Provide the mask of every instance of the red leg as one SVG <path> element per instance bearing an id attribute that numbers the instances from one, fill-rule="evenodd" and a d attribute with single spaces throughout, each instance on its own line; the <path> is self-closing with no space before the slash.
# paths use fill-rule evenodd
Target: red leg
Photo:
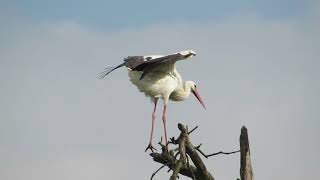
<path id="1" fill-rule="evenodd" d="M 165 144 L 167 147 L 168 142 L 167 139 L 166 124 L 166 110 L 167 106 L 165 103 L 164 107 L 162 117 L 164 127 L 165 139 Z"/>
<path id="2" fill-rule="evenodd" d="M 146 149 L 145 151 L 147 151 L 149 148 L 153 153 L 153 149 L 155 149 L 152 144 L 153 136 L 154 125 L 155 119 L 155 115 L 157 104 L 158 99 L 155 99 L 154 102 L 154 109 L 152 115 L 152 123 L 151 132 L 149 144 Z"/>
<path id="3" fill-rule="evenodd" d="M 152 125 L 150 139 L 150 144 L 152 144 L 153 134 L 154 127 L 155 117 L 156 119 L 155 115 L 157 104 L 158 99 L 155 99 L 154 104 L 154 109 L 152 115 Z"/>

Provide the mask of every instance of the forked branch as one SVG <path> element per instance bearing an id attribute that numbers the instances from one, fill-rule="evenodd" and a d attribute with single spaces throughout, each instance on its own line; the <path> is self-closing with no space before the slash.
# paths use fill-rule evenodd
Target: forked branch
<path id="1" fill-rule="evenodd" d="M 197 152 L 197 150 L 189 140 L 189 136 L 197 127 L 188 132 L 186 127 L 181 124 L 177 124 L 180 131 L 180 136 L 176 139 L 171 137 L 171 144 L 178 145 L 177 152 L 176 156 L 173 149 L 170 151 L 166 150 L 162 150 L 162 153 L 153 153 L 149 154 L 153 157 L 153 160 L 167 166 L 172 170 L 172 174 L 169 180 L 176 180 L 179 174 L 189 177 L 195 180 L 214 180 L 213 176 L 208 172 L 206 167 L 202 160 Z M 190 164 L 189 157 L 192 161 L 193 165 Z M 175 158 L 179 155 L 179 159 Z"/>
<path id="2" fill-rule="evenodd" d="M 198 127 L 194 127 L 190 132 L 187 127 L 181 124 L 177 124 L 180 131 L 180 136 L 176 139 L 173 137 L 171 138 L 169 143 L 175 145 L 176 147 L 169 151 L 167 148 L 167 146 L 160 143 L 162 152 L 160 153 L 151 153 L 150 156 L 152 156 L 154 161 L 163 164 L 160 168 L 152 174 L 151 179 L 162 169 L 166 166 L 170 168 L 168 172 L 172 170 L 172 175 L 170 176 L 170 180 L 176 180 L 179 174 L 186 176 L 194 180 L 214 180 L 214 178 L 210 172 L 207 169 L 200 156 L 198 152 L 206 158 L 207 158 L 221 154 L 227 155 L 241 152 L 240 173 L 241 180 L 253 180 L 253 176 L 250 157 L 250 153 L 248 135 L 247 130 L 244 126 L 241 130 L 240 141 L 240 150 L 228 152 L 220 151 L 215 153 L 209 154 L 205 154 L 200 148 L 201 144 L 197 146 L 195 146 L 190 142 L 189 135 Z"/>

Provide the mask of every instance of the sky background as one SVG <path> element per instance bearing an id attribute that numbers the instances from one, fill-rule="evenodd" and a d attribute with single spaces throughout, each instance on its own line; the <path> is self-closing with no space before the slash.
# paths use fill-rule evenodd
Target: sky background
<path id="1" fill-rule="evenodd" d="M 11 1 L 0 1 L 0 180 L 7 180 L 105 180 L 148 179 L 158 167 L 144 150 L 148 143 L 151 123 L 152 103 L 129 82 L 127 73 L 124 68 L 114 72 L 103 81 L 96 78 L 104 67 L 120 64 L 127 55 L 167 54 L 186 49 L 193 49 L 198 55 L 191 60 L 177 63 L 178 69 L 184 79 L 195 81 L 208 109 L 204 111 L 194 97 L 179 103 L 169 102 L 167 124 L 169 137 L 178 135 L 177 122 L 194 127 L 198 124 L 199 128 L 191 137 L 194 144 L 203 143 L 203 151 L 208 153 L 238 150 L 241 125 L 246 125 L 249 131 L 253 168 L 256 179 L 315 179 L 320 169 L 320 108 L 320 70 L 320 1 L 279 0 L 207 1 L 83 1 L 47 0 Z M 216 179 L 235 179 L 239 177 L 239 154 L 217 156 L 204 161 Z M 155 140 L 159 141 L 163 133 L 161 117 L 162 106 L 159 106 L 155 130 Z M 166 179 L 170 176 L 164 170 L 153 179 Z"/>

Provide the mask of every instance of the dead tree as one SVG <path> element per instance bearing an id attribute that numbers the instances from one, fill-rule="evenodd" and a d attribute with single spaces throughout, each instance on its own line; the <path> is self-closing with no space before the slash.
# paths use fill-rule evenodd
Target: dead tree
<path id="1" fill-rule="evenodd" d="M 244 125 L 241 130 L 240 141 L 240 151 L 241 155 L 240 160 L 240 174 L 241 180 L 254 180 L 254 178 L 251 164 L 250 151 L 249 145 L 248 132 L 246 127 Z"/>
<path id="2" fill-rule="evenodd" d="M 180 136 L 176 139 L 174 137 L 170 139 L 169 143 L 177 146 L 176 148 L 169 151 L 166 146 L 160 143 L 162 153 L 154 152 L 150 154 L 154 161 L 163 164 L 160 168 L 152 174 L 151 179 L 163 168 L 167 166 L 172 173 L 169 180 L 176 180 L 179 174 L 186 176 L 194 180 L 214 180 L 213 174 L 208 171 L 199 154 L 199 153 L 206 158 L 220 154 L 232 154 L 240 152 L 241 154 L 241 166 L 240 174 L 241 180 L 253 180 L 251 164 L 250 159 L 250 155 L 248 138 L 247 129 L 244 127 L 242 128 L 240 138 L 240 150 L 230 152 L 226 152 L 220 151 L 216 153 L 206 154 L 200 149 L 201 145 L 195 146 L 190 142 L 189 136 L 197 127 L 188 132 L 188 127 L 178 123 L 178 127 L 180 131 Z M 193 164 L 189 163 L 191 158 L 192 163 Z M 244 160 L 242 157 L 246 157 Z"/>

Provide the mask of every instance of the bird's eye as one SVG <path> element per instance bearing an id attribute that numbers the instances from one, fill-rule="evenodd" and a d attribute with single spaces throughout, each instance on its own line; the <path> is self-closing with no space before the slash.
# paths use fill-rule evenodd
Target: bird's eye
<path id="1" fill-rule="evenodd" d="M 195 83 L 194 85 L 195 89 L 197 87 Z"/>

